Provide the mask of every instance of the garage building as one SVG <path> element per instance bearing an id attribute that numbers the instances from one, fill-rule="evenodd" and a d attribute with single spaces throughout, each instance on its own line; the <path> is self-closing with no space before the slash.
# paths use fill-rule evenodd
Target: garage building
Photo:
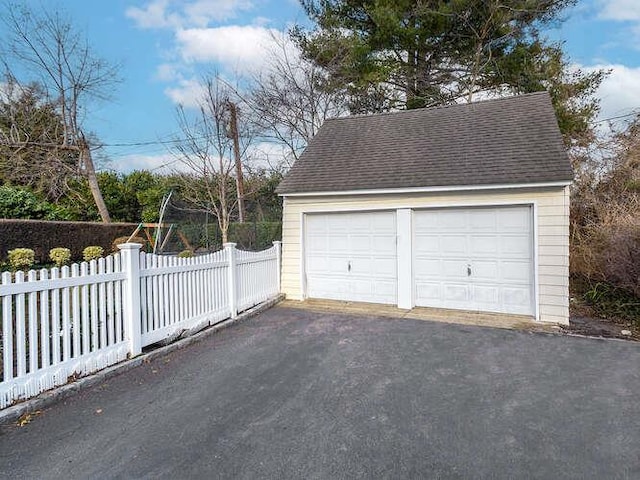
<path id="1" fill-rule="evenodd" d="M 568 324 L 569 230 L 569 188 L 572 172 L 548 93 L 544 92 L 467 104 L 327 120 L 277 189 L 284 198 L 282 288 L 288 299 L 314 298 L 390 304 L 406 310 L 417 306 L 523 315 L 545 322 Z"/>

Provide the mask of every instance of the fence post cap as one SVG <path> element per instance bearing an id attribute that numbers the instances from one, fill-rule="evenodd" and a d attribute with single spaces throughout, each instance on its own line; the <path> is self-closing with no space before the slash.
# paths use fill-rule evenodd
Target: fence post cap
<path id="1" fill-rule="evenodd" d="M 142 244 L 136 243 L 123 243 L 116 246 L 121 250 L 139 250 L 142 248 Z"/>
<path id="2" fill-rule="evenodd" d="M 272 242 L 274 246 L 275 245 L 279 245 L 283 242 L 282 241 L 276 240 Z"/>
<path id="3" fill-rule="evenodd" d="M 237 245 L 237 243 L 233 242 L 226 242 L 228 243 L 224 243 L 223 246 L 225 248 L 235 248 Z"/>

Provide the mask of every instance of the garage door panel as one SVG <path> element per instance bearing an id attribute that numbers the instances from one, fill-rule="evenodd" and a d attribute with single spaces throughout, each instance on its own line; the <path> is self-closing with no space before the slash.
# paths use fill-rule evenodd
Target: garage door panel
<path id="1" fill-rule="evenodd" d="M 372 273 L 378 278 L 386 278 L 391 279 L 395 281 L 396 277 L 397 260 L 394 258 L 375 258 L 371 261 L 371 265 L 373 265 Z"/>
<path id="2" fill-rule="evenodd" d="M 444 232 L 451 231 L 459 231 L 460 220 L 460 213 L 453 210 L 441 210 L 437 212 L 434 212 L 435 218 L 435 224 L 439 230 Z"/>
<path id="3" fill-rule="evenodd" d="M 324 216 L 323 221 L 326 226 L 326 232 L 330 232 L 334 234 L 340 233 L 347 236 L 351 232 L 358 232 L 358 225 L 352 220 L 350 215 L 344 214 L 346 215 L 336 215 L 334 216 L 330 215 Z"/>
<path id="4" fill-rule="evenodd" d="M 414 211 L 414 273 L 416 304 L 420 306 L 428 306 L 529 314 L 533 314 L 533 271 L 532 210 L 530 206 L 505 207 L 449 208 L 419 211 Z M 471 267 L 471 276 L 466 270 Z"/>
<path id="5" fill-rule="evenodd" d="M 531 232 L 531 224 L 530 215 L 522 215 L 522 208 L 505 208 L 498 211 L 498 227 L 501 232 Z"/>
<path id="6" fill-rule="evenodd" d="M 395 237 L 396 233 L 395 212 L 372 212 L 364 213 L 307 214 L 305 218 L 306 224 L 306 269 L 307 297 L 382 303 L 395 303 L 397 296 L 397 265 Z"/>
<path id="7" fill-rule="evenodd" d="M 472 295 L 474 300 L 481 305 L 488 307 L 494 305 L 499 302 L 500 296 L 500 285 L 475 285 L 471 287 L 472 289 Z"/>
<path id="8" fill-rule="evenodd" d="M 469 216 L 469 224 L 473 232 L 495 232 L 497 227 L 497 216 L 495 210 L 479 210 L 475 212 L 471 212 Z"/>
<path id="9" fill-rule="evenodd" d="M 309 258 L 307 264 L 307 269 L 308 273 L 320 273 L 327 272 L 331 271 L 329 267 L 329 263 L 328 259 L 324 257 L 315 256 Z"/>
<path id="10" fill-rule="evenodd" d="M 521 258 L 530 258 L 531 250 L 531 237 L 528 235 L 504 235 L 500 237 L 500 251 L 502 255 L 515 255 Z"/>
<path id="11" fill-rule="evenodd" d="M 441 260 L 442 268 L 442 275 L 446 277 L 447 279 L 455 281 L 459 279 L 466 280 L 467 276 L 467 264 L 465 259 L 447 259 Z"/>
<path id="12" fill-rule="evenodd" d="M 415 254 L 418 258 L 422 255 L 428 255 L 440 252 L 440 237 L 436 235 L 417 235 L 413 246 Z"/>
<path id="13" fill-rule="evenodd" d="M 473 278 L 479 280 L 483 282 L 493 283 L 497 277 L 499 279 L 500 271 L 500 262 L 497 260 L 472 260 L 470 263 L 472 270 L 472 274 Z"/>
<path id="14" fill-rule="evenodd" d="M 432 301 L 436 302 L 441 300 L 443 296 L 442 291 L 442 283 L 428 282 L 422 281 L 416 283 L 416 289 L 417 295 L 421 298 L 428 299 Z"/>
<path id="15" fill-rule="evenodd" d="M 438 279 L 442 279 L 443 274 L 442 269 L 442 264 L 441 260 L 437 259 L 420 258 L 415 260 L 414 265 L 416 272 L 421 272 L 415 277 L 418 279 L 430 279 L 434 278 Z"/>
<path id="16" fill-rule="evenodd" d="M 505 287 L 502 292 L 503 298 L 503 303 L 509 307 L 512 313 L 521 314 L 530 314 L 529 310 L 526 306 L 532 301 L 531 296 L 530 289 L 522 287 L 523 288 Z"/>
<path id="17" fill-rule="evenodd" d="M 343 270 L 347 273 L 349 273 L 353 276 L 366 276 L 364 277 L 374 276 L 378 279 L 391 279 L 395 281 L 396 259 L 357 258 L 353 257 L 350 261 L 351 267 L 350 272 L 346 261 Z"/>
<path id="18" fill-rule="evenodd" d="M 514 282 L 527 285 L 529 284 L 532 272 L 531 266 L 528 262 L 520 261 L 501 261 L 501 276 L 506 280 L 510 282 Z"/>
<path id="19" fill-rule="evenodd" d="M 341 236 L 334 233 L 326 237 L 327 247 L 327 252 L 335 254 L 336 253 L 342 253 L 346 254 L 350 251 L 348 242 L 345 241 L 345 236 Z"/>
<path id="20" fill-rule="evenodd" d="M 392 235 L 376 235 L 372 237 L 372 248 L 377 252 L 394 252 L 393 256 L 395 257 L 396 239 L 396 235 L 395 233 Z"/>
<path id="21" fill-rule="evenodd" d="M 320 235 L 312 236 L 310 234 L 306 247 L 309 252 L 328 252 L 328 239 L 324 236 L 318 236 Z"/>
<path id="22" fill-rule="evenodd" d="M 340 282 L 332 281 L 332 275 L 320 274 L 316 274 L 315 277 L 316 281 L 313 284 L 309 285 L 309 295 L 318 298 L 327 298 L 340 300 L 349 298 L 348 297 L 349 286 L 347 282 Z"/>
<path id="23" fill-rule="evenodd" d="M 348 252 L 363 252 L 367 253 L 371 251 L 372 245 L 372 240 L 369 236 L 361 234 L 351 235 L 350 234 L 348 244 Z"/>
<path id="24" fill-rule="evenodd" d="M 469 236 L 470 243 L 469 248 L 469 253 L 473 256 L 487 256 L 496 257 L 500 252 L 500 246 L 497 235 L 477 235 L 473 234 Z"/>
<path id="25" fill-rule="evenodd" d="M 445 301 L 462 302 L 468 302 L 470 299 L 470 293 L 468 288 L 466 284 L 462 283 L 457 284 L 453 283 L 449 283 L 443 285 L 444 299 Z"/>
<path id="26" fill-rule="evenodd" d="M 462 255 L 466 254 L 468 248 L 466 236 L 460 235 L 447 235 L 445 234 L 440 237 L 439 243 L 440 251 L 445 255 L 453 256 L 458 255 Z"/>
<path id="27" fill-rule="evenodd" d="M 395 280 L 389 281 L 379 281 L 374 284 L 374 291 L 377 296 L 387 297 L 396 296 L 397 288 L 397 284 Z"/>

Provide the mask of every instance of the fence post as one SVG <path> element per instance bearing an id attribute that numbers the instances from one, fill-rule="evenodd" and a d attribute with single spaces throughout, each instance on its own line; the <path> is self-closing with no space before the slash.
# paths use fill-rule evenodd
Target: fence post
<path id="1" fill-rule="evenodd" d="M 229 304 L 231 318 L 236 318 L 238 312 L 237 299 L 238 295 L 236 250 L 236 243 L 230 242 L 224 244 L 224 248 L 227 253 L 227 258 L 229 267 L 228 280 Z"/>
<path id="2" fill-rule="evenodd" d="M 124 326 L 125 338 L 129 344 L 129 353 L 132 358 L 142 353 L 141 328 L 140 297 L 140 250 L 142 245 L 135 243 L 125 243 L 117 246 L 121 250 L 122 260 L 122 267 L 126 275 L 126 283 L 123 302 Z"/>
<path id="3" fill-rule="evenodd" d="M 282 241 L 273 241 L 273 244 L 276 249 L 277 269 L 276 267 L 277 275 L 277 289 L 278 295 L 281 291 L 281 266 L 282 250 L 281 252 L 282 245 Z"/>

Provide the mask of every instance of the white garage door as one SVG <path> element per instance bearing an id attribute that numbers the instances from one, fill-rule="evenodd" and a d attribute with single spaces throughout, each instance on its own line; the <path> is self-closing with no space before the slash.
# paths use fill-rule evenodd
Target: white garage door
<path id="1" fill-rule="evenodd" d="M 306 240 L 305 244 L 307 297 L 391 304 L 395 304 L 397 299 L 396 218 L 395 212 L 369 212 L 367 213 L 352 213 L 310 214 L 306 215 Z"/>
<path id="2" fill-rule="evenodd" d="M 414 212 L 414 280 L 416 305 L 434 307 L 534 315 L 533 298 L 533 271 L 532 210 L 530 206 L 433 209 Z"/>

